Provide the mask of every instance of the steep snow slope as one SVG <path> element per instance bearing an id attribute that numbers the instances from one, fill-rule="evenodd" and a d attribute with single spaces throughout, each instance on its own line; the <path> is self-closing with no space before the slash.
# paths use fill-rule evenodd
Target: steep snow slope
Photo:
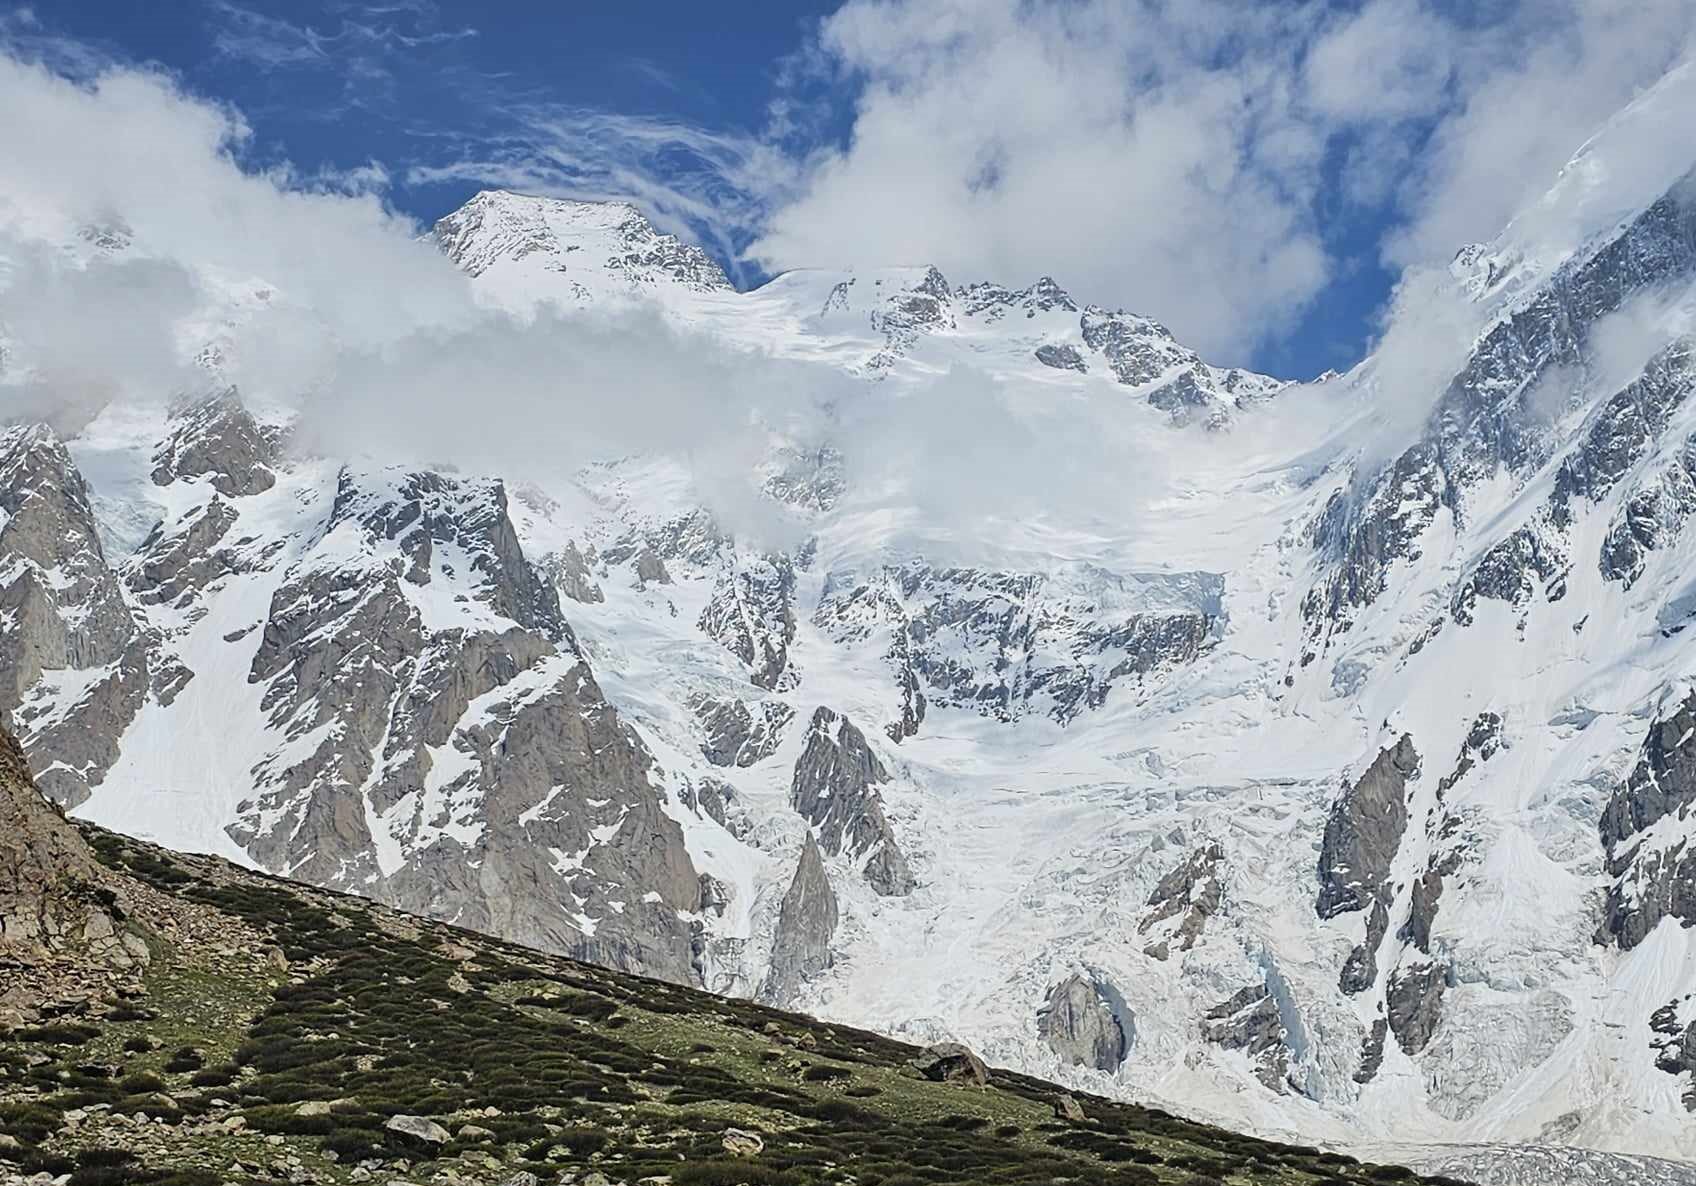
<path id="1" fill-rule="evenodd" d="M 564 950 L 915 1037 L 962 1037 L 994 1060 L 1309 1141 L 1373 1146 L 1503 1183 L 1554 1172 L 1605 1183 L 1683 1171 L 1584 1151 L 1696 1157 L 1689 1119 L 1696 1059 L 1696 866 L 1685 859 L 1696 792 L 1696 713 L 1687 648 L 1696 455 L 1690 334 L 1696 231 L 1682 163 L 1628 192 L 1612 155 L 1689 96 L 1686 70 L 1621 115 L 1498 241 L 1464 250 L 1440 290 L 1351 375 L 1299 388 L 1205 363 L 1147 318 L 1081 306 L 1053 283 L 957 286 L 931 268 L 792 274 L 737 294 L 699 251 L 655 233 L 633 210 L 485 193 L 436 229 L 486 304 L 510 310 L 644 307 L 741 348 L 857 375 L 908 413 L 973 414 L 949 374 L 999 381 L 1036 456 L 1077 458 L 1075 425 L 1113 436 L 1148 465 L 1077 488 L 1059 471 L 1043 514 L 933 516 L 917 488 L 869 483 L 866 434 L 770 439 L 759 474 L 789 547 L 736 538 L 683 458 L 639 454 L 532 483 L 290 454 L 285 418 L 216 389 L 168 412 L 112 406 L 69 441 L 21 427 L 0 442 L 13 496 L 55 475 L 37 527 L 1 499 L 8 673 L 33 763 L 80 814 L 175 846 L 210 850 Z M 985 476 L 925 456 L 968 510 Z"/>

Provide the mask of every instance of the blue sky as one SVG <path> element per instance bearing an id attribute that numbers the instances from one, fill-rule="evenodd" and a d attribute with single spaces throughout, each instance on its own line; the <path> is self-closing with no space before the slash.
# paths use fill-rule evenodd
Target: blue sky
<path id="1" fill-rule="evenodd" d="M 9 49 L 72 74 L 139 66 L 166 70 L 186 93 L 234 107 L 253 131 L 238 151 L 247 168 L 291 167 L 298 184 L 374 190 L 392 207 L 426 224 L 489 184 L 582 197 L 628 197 L 718 254 L 744 285 L 786 266 L 938 262 L 955 279 L 1024 284 L 1047 271 L 1081 299 L 1154 315 L 1215 358 L 1298 378 L 1353 364 L 1368 347 L 1403 266 L 1439 266 L 1469 239 L 1487 236 L 1545 185 L 1593 126 L 1688 50 L 1692 6 L 1682 0 L 1488 0 L 1272 0 L 1250 7 L 1213 0 L 981 0 L 848 0 L 710 5 L 467 4 L 429 0 L 70 0 L 0 7 Z"/>

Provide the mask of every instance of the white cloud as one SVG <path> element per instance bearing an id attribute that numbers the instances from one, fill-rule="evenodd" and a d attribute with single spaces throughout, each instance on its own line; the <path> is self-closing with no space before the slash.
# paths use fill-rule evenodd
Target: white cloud
<path id="1" fill-rule="evenodd" d="M 1687 0 L 1522 0 L 1506 19 L 1485 28 L 1452 30 L 1458 76 L 1452 100 L 1400 197 L 1407 223 L 1385 243 L 1385 257 L 1395 265 L 1446 259 L 1465 244 L 1494 236 L 1510 217 L 1546 192 L 1575 150 L 1609 118 L 1696 48 L 1696 7 Z M 1682 146 L 1663 140 L 1663 150 L 1696 151 L 1696 139 L 1687 138 Z"/>
<path id="2" fill-rule="evenodd" d="M 1291 51 L 1271 52 L 1291 22 L 1206 2 L 1166 5 L 870 2 L 854 0 L 824 24 L 819 48 L 858 87 L 851 141 L 810 156 L 799 196 L 775 209 L 751 253 L 769 266 L 931 262 L 962 279 L 991 278 L 1018 284 L 1048 273 L 1088 297 L 1155 312 L 1181 336 L 1206 350 L 1237 355 L 1266 333 L 1286 325 L 1327 278 L 1327 260 L 1305 203 L 1316 183 L 1322 141 L 1292 115 Z"/>

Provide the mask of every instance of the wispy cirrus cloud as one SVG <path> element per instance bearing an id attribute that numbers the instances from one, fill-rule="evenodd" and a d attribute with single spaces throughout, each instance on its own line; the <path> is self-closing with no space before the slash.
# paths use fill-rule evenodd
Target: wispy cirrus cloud
<path id="1" fill-rule="evenodd" d="M 433 3 L 339 4 L 326 9 L 327 20 L 316 24 L 226 0 L 214 0 L 210 7 L 214 50 L 222 57 L 241 61 L 269 71 L 304 69 L 333 71 L 352 80 L 368 82 L 392 79 L 398 60 L 411 52 L 477 37 L 477 30 L 469 26 L 444 26 L 438 9 Z"/>

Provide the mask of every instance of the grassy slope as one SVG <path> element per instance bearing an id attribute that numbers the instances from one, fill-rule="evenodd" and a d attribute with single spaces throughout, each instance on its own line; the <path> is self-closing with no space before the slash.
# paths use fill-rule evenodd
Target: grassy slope
<path id="1" fill-rule="evenodd" d="M 548 956 L 334 895 L 85 828 L 101 860 L 181 899 L 234 916 L 282 948 L 288 969 L 244 945 L 157 943 L 144 994 L 97 1018 L 71 1017 L 0 1036 L 0 1130 L 20 1146 L 0 1154 L 23 1172 L 71 1173 L 71 1183 L 278 1181 L 414 1180 L 498 1183 L 524 1169 L 546 1183 L 602 1173 L 614 1183 L 663 1177 L 678 1186 L 832 1183 L 865 1186 L 995 1183 L 1201 1186 L 1442 1181 L 1301 1148 L 1257 1141 L 1136 1106 L 1083 1096 L 1085 1123 L 1055 1119 L 1056 1086 L 1002 1071 L 987 1088 L 926 1081 L 906 1065 L 915 1049 L 876 1035 Z M 432 1116 L 457 1136 L 446 1147 L 419 1149 L 382 1128 L 395 1113 Z M 722 1146 L 728 1126 L 762 1133 L 763 1154 L 732 1159 Z M 113 1115 L 158 1117 L 141 1125 Z"/>

